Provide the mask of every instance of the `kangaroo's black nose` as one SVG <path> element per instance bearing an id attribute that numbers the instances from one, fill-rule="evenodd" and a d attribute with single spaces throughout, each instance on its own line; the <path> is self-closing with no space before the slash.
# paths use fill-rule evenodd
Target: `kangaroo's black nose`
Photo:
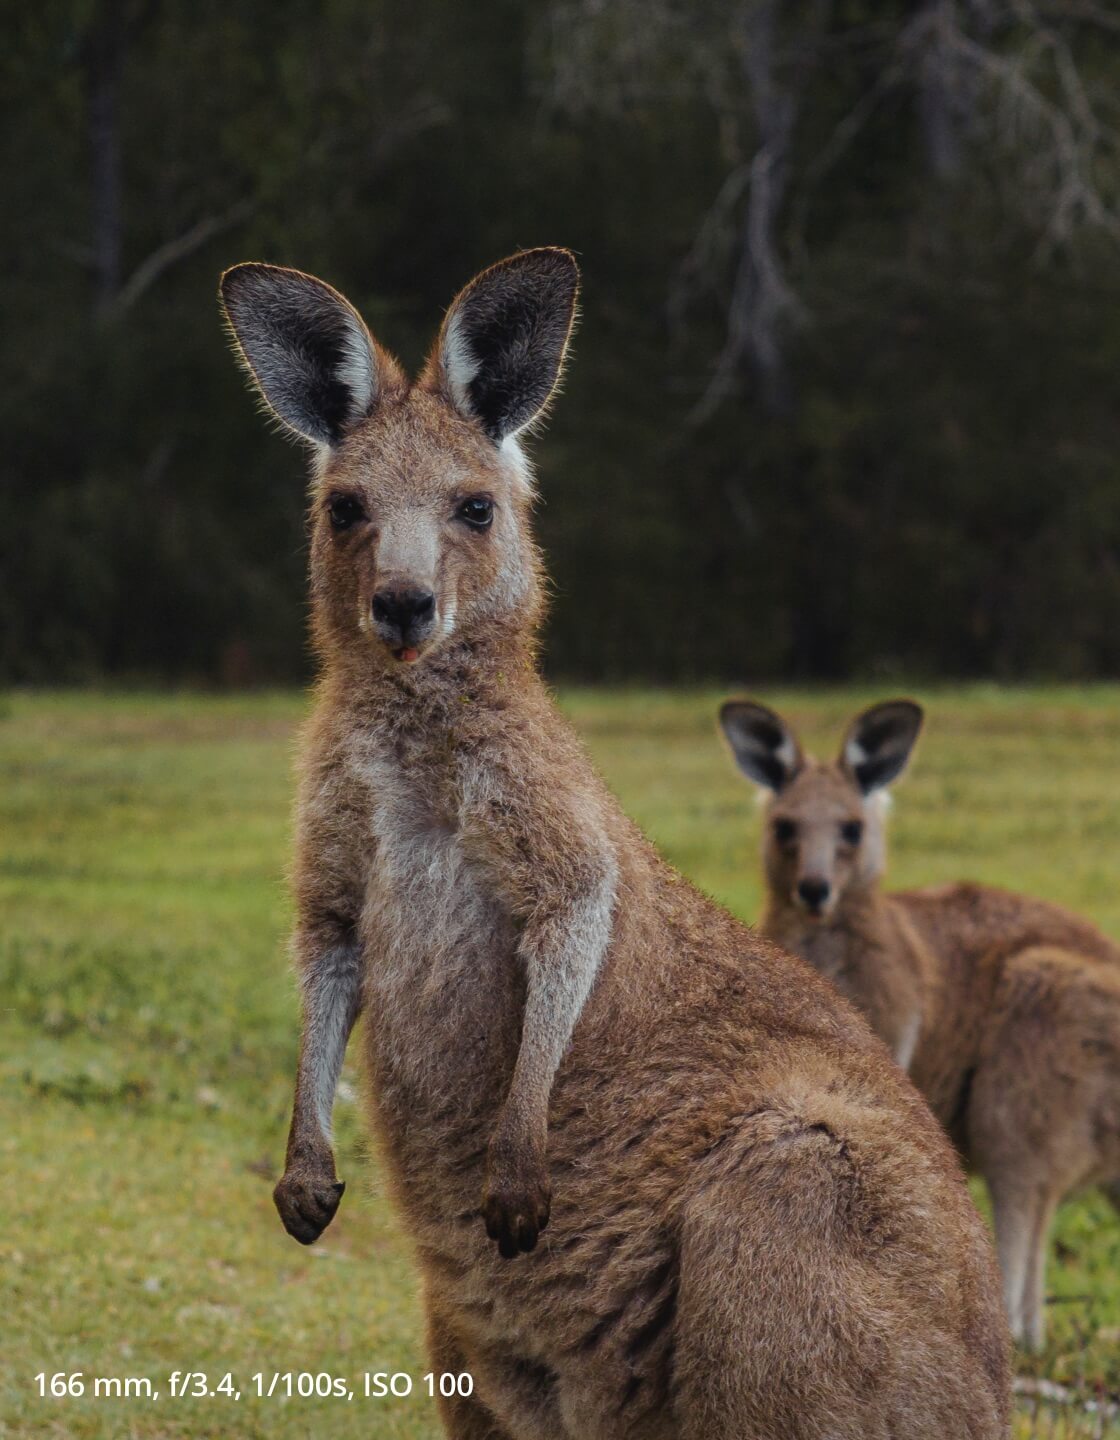
<path id="1" fill-rule="evenodd" d="M 828 899 L 830 894 L 830 882 L 824 878 L 809 877 L 800 881 L 798 885 L 798 896 L 810 911 L 819 911 Z"/>
<path id="2" fill-rule="evenodd" d="M 403 642 L 418 638 L 434 617 L 435 607 L 435 595 L 429 590 L 417 587 L 384 588 L 375 593 L 372 600 L 372 614 L 375 622 L 379 627 L 393 629 Z"/>

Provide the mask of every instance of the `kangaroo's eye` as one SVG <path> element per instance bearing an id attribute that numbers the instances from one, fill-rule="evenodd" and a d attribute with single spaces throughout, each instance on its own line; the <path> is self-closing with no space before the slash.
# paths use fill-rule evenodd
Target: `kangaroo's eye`
<path id="1" fill-rule="evenodd" d="M 474 496 L 468 498 L 461 503 L 457 512 L 458 517 L 474 530 L 481 531 L 488 529 L 492 523 L 494 506 L 492 500 L 484 496 Z"/>
<path id="2" fill-rule="evenodd" d="M 351 495 L 335 494 L 330 497 L 327 508 L 332 528 L 337 531 L 346 531 L 366 516 L 361 502 Z"/>
<path id="3" fill-rule="evenodd" d="M 784 818 L 778 818 L 773 823 L 773 837 L 779 845 L 788 845 L 796 841 L 797 827 L 794 821 Z"/>
<path id="4" fill-rule="evenodd" d="M 853 820 L 842 823 L 840 827 L 841 838 L 845 844 L 852 846 L 858 846 L 862 840 L 863 832 L 863 821 Z"/>

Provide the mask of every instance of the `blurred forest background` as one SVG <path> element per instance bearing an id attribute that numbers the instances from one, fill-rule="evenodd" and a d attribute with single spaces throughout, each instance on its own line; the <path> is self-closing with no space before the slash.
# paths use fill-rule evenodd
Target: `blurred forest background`
<path id="1" fill-rule="evenodd" d="M 299 265 L 347 292 L 387 346 L 417 365 L 453 292 L 480 267 L 522 246 L 560 242 L 578 250 L 585 273 L 584 318 L 565 395 L 539 452 L 542 536 L 558 591 L 547 643 L 551 672 L 590 680 L 1092 676 L 1120 673 L 1120 8 L 1111 0 L 503 0 L 54 0 L 7 5 L 0 58 L 3 170 L 0 372 L 0 677 L 12 682 L 123 677 L 242 684 L 305 676 L 303 456 L 263 429 L 225 348 L 214 301 L 219 270 L 247 258 Z"/>

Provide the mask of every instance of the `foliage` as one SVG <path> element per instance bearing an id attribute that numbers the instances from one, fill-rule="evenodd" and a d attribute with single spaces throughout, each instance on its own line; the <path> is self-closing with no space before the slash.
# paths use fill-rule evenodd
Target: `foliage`
<path id="1" fill-rule="evenodd" d="M 541 530 L 560 595 L 548 636 L 552 669 L 585 678 L 842 677 L 895 674 L 1087 677 L 1116 672 L 1120 629 L 1120 410 L 1112 399 L 1120 352 L 1115 133 L 1120 34 L 1106 7 L 1063 0 L 924 0 L 919 7 L 819 0 L 788 8 L 767 62 L 757 27 L 773 1 L 579 0 L 544 4 L 307 0 L 52 0 L 13 12 L 0 72 L 0 151 L 6 174 L 0 409 L 7 459 L 0 494 L 0 676 L 43 681 L 110 675 L 242 683 L 305 673 L 301 455 L 263 434 L 219 335 L 214 294 L 221 267 L 259 257 L 320 272 L 352 296 L 384 341 L 416 366 L 450 296 L 477 268 L 523 244 L 570 243 L 585 266 L 585 316 L 566 393 L 541 450 Z M 754 218 L 779 287 L 776 298 L 735 258 Z M 759 213 L 756 163 L 769 138 L 784 145 L 786 178 Z M 794 124 L 772 133 L 768 83 L 794 103 Z M 952 133 L 931 125 L 931 77 L 943 86 Z"/>

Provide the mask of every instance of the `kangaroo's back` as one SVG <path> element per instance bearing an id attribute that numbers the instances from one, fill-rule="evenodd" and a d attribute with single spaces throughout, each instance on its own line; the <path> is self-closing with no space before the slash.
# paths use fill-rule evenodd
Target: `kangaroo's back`
<path id="1" fill-rule="evenodd" d="M 1120 948 L 1090 921 L 1054 903 L 991 886 L 968 883 L 953 884 L 889 892 L 890 902 L 901 908 L 922 939 L 939 957 L 948 974 L 968 971 L 995 945 L 1012 948 L 1040 944 L 1069 948 L 1106 963 L 1120 963 Z"/>

